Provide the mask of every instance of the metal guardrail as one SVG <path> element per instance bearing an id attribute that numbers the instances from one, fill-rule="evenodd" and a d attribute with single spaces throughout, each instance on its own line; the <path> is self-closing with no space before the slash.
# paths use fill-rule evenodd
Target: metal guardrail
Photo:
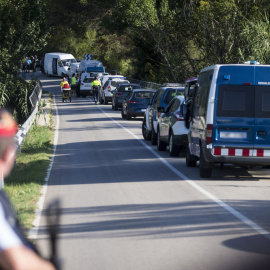
<path id="1" fill-rule="evenodd" d="M 35 108 L 37 104 L 40 100 L 42 92 L 42 89 L 40 81 L 37 81 L 37 83 L 30 97 L 29 98 L 33 109 L 34 108 Z"/>
<path id="2" fill-rule="evenodd" d="M 130 83 L 132 83 L 139 84 L 141 87 L 146 88 L 151 88 L 156 90 L 160 88 L 163 85 L 159 84 L 150 82 L 138 80 L 136 79 L 127 78 L 128 81 L 129 79 Z"/>
<path id="3" fill-rule="evenodd" d="M 32 107 L 32 112 L 30 116 L 23 125 L 17 133 L 15 137 L 15 141 L 17 150 L 20 150 L 20 146 L 24 140 L 28 132 L 35 120 L 38 109 L 39 102 L 41 99 L 42 91 L 42 87 L 40 81 L 38 81 L 30 97 L 29 97 Z"/>
<path id="4" fill-rule="evenodd" d="M 185 87 L 185 84 L 183 83 L 167 83 L 159 84 L 151 82 L 143 81 L 134 79 L 126 78 L 132 83 L 139 84 L 141 87 L 146 88 L 151 88 L 157 90 L 161 87 Z"/>
<path id="5" fill-rule="evenodd" d="M 15 143 L 15 150 L 13 154 L 10 158 L 10 160 L 12 159 L 14 155 L 16 155 L 17 152 L 20 153 L 21 145 L 23 142 L 28 132 L 35 120 L 38 109 L 39 101 L 41 100 L 42 90 L 41 83 L 38 81 L 33 91 L 33 92 L 29 98 L 32 105 L 32 113 L 20 129 L 16 134 L 14 139 Z M 4 187 L 4 180 L 3 175 L 0 175 L 0 189 Z"/>

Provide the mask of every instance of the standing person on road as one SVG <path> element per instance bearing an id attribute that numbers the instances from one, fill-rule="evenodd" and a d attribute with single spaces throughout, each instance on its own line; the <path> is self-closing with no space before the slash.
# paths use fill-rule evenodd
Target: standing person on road
<path id="1" fill-rule="evenodd" d="M 81 79 L 80 75 L 77 75 L 76 84 L 76 91 L 77 97 L 80 97 L 80 89 Z"/>
<path id="2" fill-rule="evenodd" d="M 96 76 L 94 81 L 93 81 L 91 85 L 94 92 L 94 98 L 95 104 L 97 104 L 98 96 L 99 87 L 102 91 L 102 89 L 101 82 L 99 81 L 97 76 Z"/>
<path id="3" fill-rule="evenodd" d="M 9 269 L 46 270 L 55 270 L 54 266 L 49 262 L 41 258 L 37 253 L 31 242 L 26 238 L 16 215 L 8 198 L 2 190 L 0 190 L 0 269 Z M 15 158 L 14 149 L 14 137 L 17 130 L 17 126 L 11 115 L 5 110 L 1 109 L 0 112 L 0 172 L 4 177 L 8 175 L 13 167 Z"/>
<path id="4" fill-rule="evenodd" d="M 72 93 L 70 94 L 75 95 L 76 87 L 76 79 L 75 74 L 74 72 L 71 78 L 71 87 Z"/>

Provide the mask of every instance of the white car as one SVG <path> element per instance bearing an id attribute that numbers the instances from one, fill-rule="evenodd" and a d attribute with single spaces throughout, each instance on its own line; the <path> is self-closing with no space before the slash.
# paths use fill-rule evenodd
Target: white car
<path id="1" fill-rule="evenodd" d="M 118 85 L 120 83 L 124 84 L 125 83 L 129 83 L 129 81 L 124 79 L 124 77 L 121 78 L 109 77 L 107 81 L 104 84 L 101 91 L 100 92 L 99 99 L 100 103 L 101 103 L 105 102 L 103 103 L 107 104 L 112 101 L 113 93 L 112 91 L 114 91 Z"/>
<path id="2" fill-rule="evenodd" d="M 83 97 L 89 96 L 93 96 L 93 92 L 92 87 L 91 85 L 93 81 L 96 78 L 92 77 L 84 77 L 84 78 L 81 83 L 80 86 L 80 95 Z"/>
<path id="3" fill-rule="evenodd" d="M 113 78 L 117 78 L 126 79 L 123 75 L 112 75 L 104 73 L 102 77 L 100 78 L 102 87 L 103 87 L 103 86 L 106 82 L 108 80 Z"/>
<path id="4" fill-rule="evenodd" d="M 187 135 L 189 130 L 185 126 L 184 103 L 184 96 L 177 96 L 172 99 L 167 108 L 160 116 L 158 120 L 157 131 L 157 147 L 159 151 L 165 151 L 168 144 L 169 148 L 170 156 L 178 156 L 181 148 L 184 148 L 187 143 L 188 138 Z M 157 109 L 162 113 L 162 106 Z"/>

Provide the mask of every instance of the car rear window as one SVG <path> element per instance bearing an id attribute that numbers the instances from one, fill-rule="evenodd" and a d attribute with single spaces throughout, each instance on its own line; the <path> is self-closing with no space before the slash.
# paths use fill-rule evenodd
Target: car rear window
<path id="1" fill-rule="evenodd" d="M 92 83 L 94 79 L 92 78 L 86 78 L 82 81 L 85 83 Z"/>
<path id="2" fill-rule="evenodd" d="M 118 91 L 121 92 L 129 91 L 133 90 L 133 87 L 131 86 L 121 86 Z"/>
<path id="3" fill-rule="evenodd" d="M 134 94 L 134 98 L 141 99 L 149 98 L 153 98 L 153 97 L 155 93 L 156 92 L 135 92 Z"/>
<path id="4" fill-rule="evenodd" d="M 138 89 L 141 87 L 138 85 L 123 85 L 122 87 L 121 85 L 118 91 L 121 92 L 123 92 L 130 91 L 134 89 Z"/>
<path id="5" fill-rule="evenodd" d="M 176 96 L 184 96 L 184 90 L 185 92 L 184 88 L 182 89 L 172 89 L 168 90 L 168 92 L 166 94 L 164 101 L 165 104 L 169 104 L 172 99 Z"/>
<path id="6" fill-rule="evenodd" d="M 121 84 L 128 83 L 130 82 L 128 81 L 120 80 L 122 81 L 118 80 L 114 80 L 116 81 L 112 80 L 111 82 L 111 86 L 116 87 L 121 83 Z"/>
<path id="7" fill-rule="evenodd" d="M 235 85 L 220 85 L 219 87 L 217 109 L 217 116 L 226 117 L 239 117 L 266 118 L 270 118 L 270 86 L 257 86 Z"/>

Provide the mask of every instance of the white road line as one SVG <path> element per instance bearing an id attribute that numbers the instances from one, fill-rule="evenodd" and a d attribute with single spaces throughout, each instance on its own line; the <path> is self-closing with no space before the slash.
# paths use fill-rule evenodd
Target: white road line
<path id="1" fill-rule="evenodd" d="M 59 116 L 57 106 L 55 100 L 55 96 L 54 94 L 53 98 L 56 116 L 56 122 L 54 138 L 54 149 L 53 153 L 49 167 L 47 171 L 47 176 L 46 174 L 45 182 L 41 190 L 41 195 L 38 202 L 37 203 L 37 208 L 35 212 L 35 218 L 33 222 L 34 227 L 28 231 L 28 238 L 33 239 L 37 239 L 38 232 L 40 224 L 41 217 L 42 211 L 44 207 L 44 203 L 47 190 L 48 182 L 53 164 L 57 146 L 58 142 L 59 128 Z"/>
<path id="2" fill-rule="evenodd" d="M 163 158 L 154 150 L 141 139 L 131 131 L 115 120 L 110 116 L 103 110 L 98 105 L 97 109 L 98 107 L 108 118 L 120 127 L 124 129 L 125 130 L 136 139 L 145 147 L 150 151 L 165 165 L 178 176 L 189 184 L 193 187 L 198 191 L 203 194 L 210 199 L 230 213 L 256 231 L 260 234 L 267 238 L 269 241 L 270 239 L 270 233 L 251 220 L 246 217 L 239 212 L 210 193 L 197 184 L 175 168 L 167 161 Z"/>

